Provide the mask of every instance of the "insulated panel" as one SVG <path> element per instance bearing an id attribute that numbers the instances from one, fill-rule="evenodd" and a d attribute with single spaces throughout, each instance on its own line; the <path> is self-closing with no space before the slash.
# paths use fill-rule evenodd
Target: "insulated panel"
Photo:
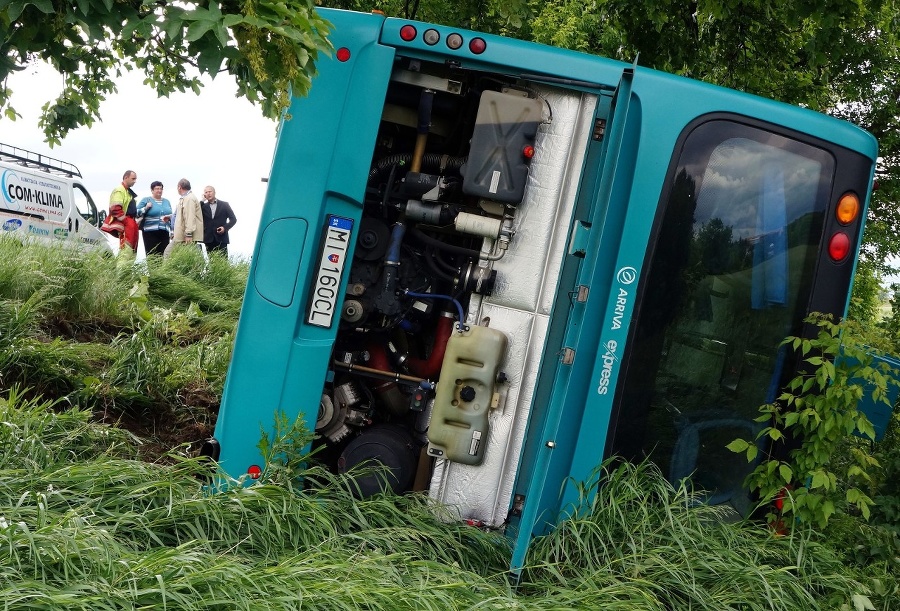
<path id="1" fill-rule="evenodd" d="M 502 526 L 507 515 L 547 334 L 551 305 L 558 288 L 558 278 L 567 244 L 577 188 L 597 100 L 595 96 L 542 87 L 538 93 L 552 108 L 552 122 L 541 124 L 536 137 L 535 148 L 523 202 L 517 209 L 514 225 L 515 236 L 503 258 L 492 263 L 499 277 L 492 296 L 471 300 L 468 321 L 476 324 L 489 318 L 489 326 L 507 333 L 510 343 L 501 369 L 508 377 L 507 390 L 499 405 L 490 415 L 490 433 L 484 460 L 478 467 L 440 460 L 436 464 L 430 487 L 432 496 L 454 508 L 460 518 L 479 520 L 490 526 Z"/>

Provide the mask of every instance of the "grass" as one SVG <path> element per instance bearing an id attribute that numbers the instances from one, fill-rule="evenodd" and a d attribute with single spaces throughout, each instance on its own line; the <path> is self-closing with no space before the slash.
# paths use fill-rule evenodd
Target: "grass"
<path id="1" fill-rule="evenodd" d="M 197 477 L 206 467 L 198 460 L 173 452 L 170 460 L 155 464 L 135 459 L 137 440 L 122 430 L 95 423 L 88 412 L 26 398 L 14 392 L 0 402 L 0 433 L 0 598 L 5 609 L 430 609 L 648 609 L 839 609 L 860 594 L 879 599 L 851 577 L 837 556 L 808 535 L 778 538 L 753 525 L 728 523 L 713 509 L 694 505 L 689 490 L 672 488 L 651 464 L 606 466 L 605 482 L 583 516 L 566 521 L 553 533 L 536 540 L 517 586 L 506 570 L 510 550 L 504 535 L 442 520 L 441 508 L 422 495 L 355 498 L 350 480 L 306 467 L 304 457 L 290 457 L 295 472 L 316 487 L 303 493 L 285 471 L 250 486 L 234 485 L 212 495 Z M 280 452 L 277 439 L 270 451 Z"/>
<path id="2" fill-rule="evenodd" d="M 265 447 L 273 458 L 262 481 L 249 486 L 234 484 L 214 494 L 202 483 L 206 468 L 182 442 L 209 431 L 226 372 L 248 266 L 214 257 L 206 264 L 194 249 L 182 249 L 168 259 L 127 266 L 101 256 L 79 259 L 64 251 L 0 242 L 0 609 L 412 609 L 556 610 L 819 609 L 888 611 L 898 595 L 897 563 L 888 539 L 875 564 L 870 551 L 853 555 L 861 540 L 881 545 L 881 539 L 849 516 L 837 521 L 831 541 L 802 529 L 778 538 L 757 524 L 732 522 L 715 509 L 697 505 L 688 489 L 673 489 L 653 465 L 603 465 L 600 488 L 584 488 L 584 510 L 534 542 L 520 576 L 507 573 L 510 549 L 505 535 L 449 521 L 444 510 L 422 495 L 355 498 L 353 480 L 317 470 L 299 453 L 304 433 L 290 429 Z M 146 433 L 141 437 L 97 420 L 118 420 Z M 166 426 L 180 430 L 179 437 L 164 437 Z"/>
<path id="3" fill-rule="evenodd" d="M 865 589 L 845 573 L 838 555 L 813 539 L 812 533 L 796 530 L 791 537 L 776 537 L 757 524 L 733 521 L 721 508 L 698 505 L 687 488 L 673 489 L 653 463 L 606 465 L 600 488 L 586 491 L 590 509 L 586 515 L 566 521 L 552 534 L 539 540 L 532 550 L 534 560 L 528 574 L 530 580 L 568 590 L 574 581 L 591 583 L 590 591 L 598 592 L 595 602 L 602 607 L 602 590 L 631 584 L 638 598 L 624 601 L 623 609 L 741 609 L 838 608 L 847 600 L 847 592 Z"/>
<path id="4" fill-rule="evenodd" d="M 10 388 L 16 384 L 29 389 L 30 395 L 63 398 L 70 404 L 89 409 L 111 422 L 118 421 L 138 431 L 159 431 L 159 446 L 174 445 L 184 439 L 199 441 L 211 432 L 230 357 L 232 340 L 249 267 L 246 262 L 231 263 L 218 255 L 206 261 L 196 248 L 177 249 L 165 260 L 154 258 L 130 266 L 98 253 L 74 253 L 61 247 L 27 244 L 0 235 L 0 388 Z"/>

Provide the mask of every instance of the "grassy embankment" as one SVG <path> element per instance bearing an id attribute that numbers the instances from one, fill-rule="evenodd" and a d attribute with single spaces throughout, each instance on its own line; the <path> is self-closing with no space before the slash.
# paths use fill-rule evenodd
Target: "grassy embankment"
<path id="1" fill-rule="evenodd" d="M 714 508 L 694 507 L 687 490 L 674 490 L 652 465 L 625 466 L 613 471 L 583 517 L 570 521 L 534 545 L 517 588 L 511 586 L 505 537 L 441 520 L 441 509 L 418 495 L 355 500 L 345 481 L 306 467 L 293 455 L 288 470 L 274 470 L 260 483 L 210 496 L 195 477 L 201 467 L 175 439 L 173 430 L 209 430 L 223 382 L 247 267 L 213 259 L 208 268 L 190 248 L 155 266 L 118 266 L 113 260 L 0 241 L 0 506 L 0 600 L 7 609 L 542 609 L 716 609 L 865 609 L 869 600 L 883 610 L 893 609 L 897 580 L 888 572 L 851 566 L 846 551 L 822 543 L 828 538 L 798 529 L 789 537 L 775 537 L 760 525 L 723 523 Z M 141 445 L 131 432 L 100 422 L 119 419 L 152 441 Z M 293 487 L 298 474 L 316 485 L 315 493 L 301 493 Z M 849 542 L 862 526 L 851 519 L 842 524 Z M 290 430 L 274 450 L 292 447 Z"/>

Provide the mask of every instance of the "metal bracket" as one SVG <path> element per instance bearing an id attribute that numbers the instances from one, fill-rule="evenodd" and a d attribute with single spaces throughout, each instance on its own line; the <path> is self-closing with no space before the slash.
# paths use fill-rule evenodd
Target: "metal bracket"
<path id="1" fill-rule="evenodd" d="M 581 258 L 585 258 L 590 234 L 590 225 L 580 221 L 576 221 L 573 227 L 569 243 L 569 254 Z"/>

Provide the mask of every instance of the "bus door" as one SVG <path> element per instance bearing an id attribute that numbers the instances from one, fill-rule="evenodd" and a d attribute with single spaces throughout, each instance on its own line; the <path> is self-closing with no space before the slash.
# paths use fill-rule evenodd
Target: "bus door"
<path id="1" fill-rule="evenodd" d="M 579 195 L 568 246 L 569 264 L 564 269 L 550 325 L 562 335 L 561 342 L 545 355 L 535 401 L 536 408 L 526 442 L 512 513 L 516 531 L 511 565 L 514 571 L 522 567 L 529 541 L 557 522 L 560 511 L 562 485 L 579 469 L 573 465 L 573 456 L 579 439 L 586 435 L 583 427 L 572 425 L 584 421 L 593 366 L 604 348 L 599 343 L 603 318 L 595 312 L 606 310 L 614 283 L 612 263 L 618 258 L 626 206 L 612 203 L 624 201 L 632 174 L 634 135 L 638 116 L 631 107 L 633 68 L 626 68 L 613 94 L 600 97 L 579 187 Z M 606 436 L 608 413 L 599 416 L 600 430 L 594 431 L 592 437 L 602 456 L 602 443 Z"/>

